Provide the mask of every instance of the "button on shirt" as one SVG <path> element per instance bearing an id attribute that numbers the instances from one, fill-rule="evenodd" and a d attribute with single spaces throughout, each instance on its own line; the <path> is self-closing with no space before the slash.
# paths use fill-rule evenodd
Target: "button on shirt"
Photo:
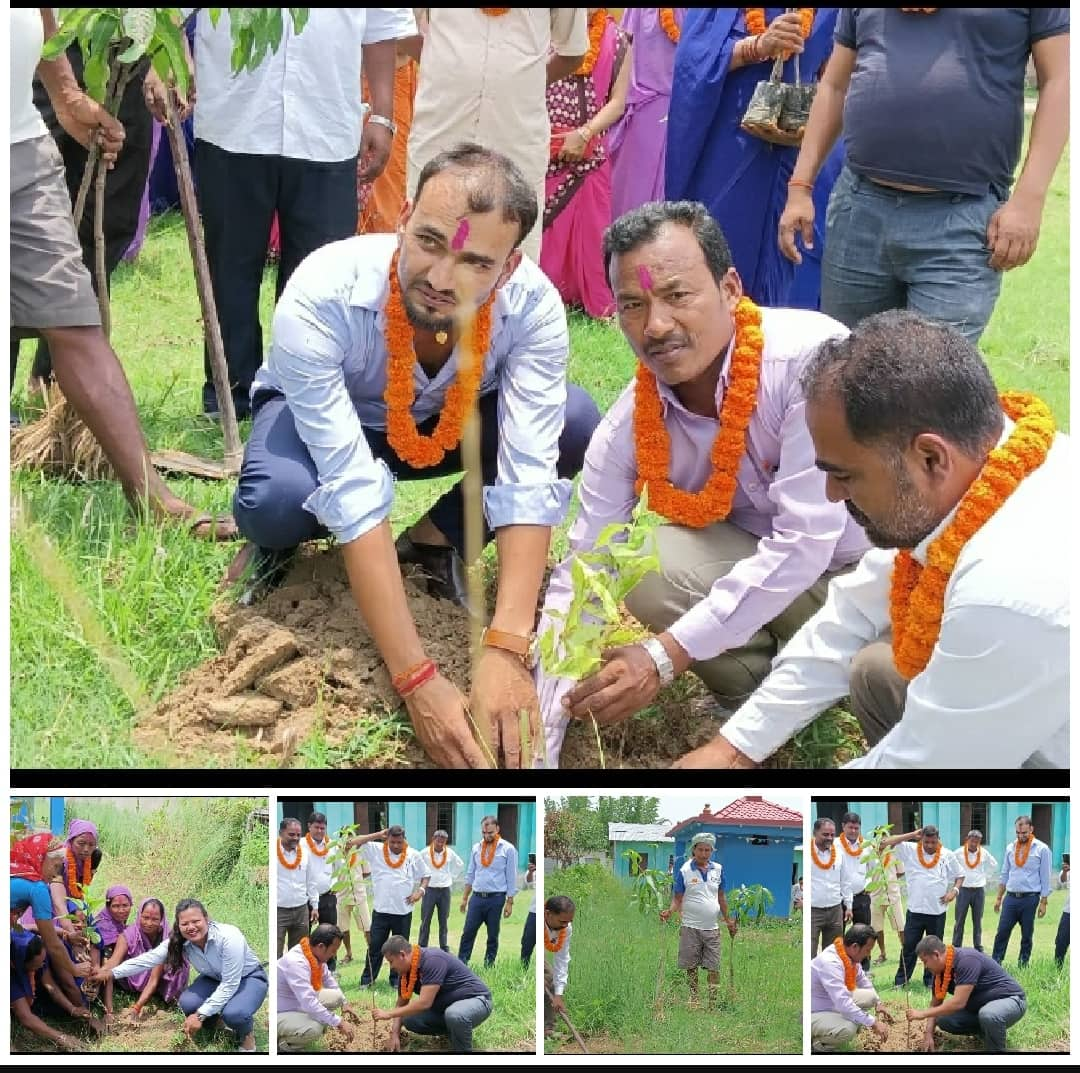
<path id="1" fill-rule="evenodd" d="M 318 906 L 318 895 L 311 866 L 312 855 L 308 851 L 305 843 L 302 838 L 299 844 L 300 860 L 299 866 L 294 868 L 286 868 L 277 860 L 277 903 L 280 907 L 292 909 L 305 904 L 314 909 Z M 296 851 L 290 853 L 282 849 L 281 854 L 288 863 L 293 863 L 296 859 Z"/>
<path id="2" fill-rule="evenodd" d="M 908 686 L 902 719 L 866 755 L 844 766 L 860 768 L 973 768 L 1068 767 L 1070 559 L 1060 525 L 1061 489 L 1073 483 L 1068 438 L 1058 433 L 1045 463 L 1028 477 L 963 548 L 947 587 L 940 634 L 927 667 Z M 858 652 L 890 628 L 890 589 L 895 550 L 870 550 L 853 572 L 831 581 L 825 605 L 785 644 L 767 680 L 723 727 L 721 735 L 752 760 L 761 762 L 849 690 L 850 663 Z M 952 520 L 951 514 L 913 552 L 914 559 L 925 566 L 928 546 Z M 1002 443 L 1014 427 L 1007 418 Z"/>
<path id="3" fill-rule="evenodd" d="M 857 1006 L 846 986 L 844 965 L 834 945 L 830 943 L 810 963 L 811 987 L 811 1013 L 836 1012 L 846 1019 L 869 1028 L 875 1024 L 875 1018 Z M 873 984 L 858 962 L 856 965 L 856 989 L 873 989 Z"/>
<path id="4" fill-rule="evenodd" d="M 573 924 L 566 925 L 565 932 L 565 938 L 560 949 L 552 952 L 553 994 L 558 995 L 563 995 L 567 986 L 570 958 L 570 950 Z M 556 944 L 561 933 L 548 927 L 545 920 L 544 927 L 549 943 Z"/>
<path id="5" fill-rule="evenodd" d="M 405 899 L 416 891 L 425 874 L 420 854 L 411 847 L 405 847 L 405 861 L 396 868 L 388 865 L 384 856 L 384 842 L 368 842 L 359 847 L 360 856 L 371 868 L 373 891 L 373 911 L 393 915 L 411 914 L 415 903 L 407 903 Z M 391 854 L 391 860 L 396 862 L 400 857 Z"/>
<path id="6" fill-rule="evenodd" d="M 518 857 L 516 848 L 508 842 L 500 838 L 496 844 L 494 856 L 490 865 L 485 866 L 480 860 L 480 850 L 482 843 L 474 844 L 469 860 L 465 876 L 465 881 L 475 893 L 505 892 L 508 897 L 513 897 L 517 891 L 517 863 Z"/>
<path id="7" fill-rule="evenodd" d="M 331 852 L 331 844 L 329 840 L 325 840 L 316 847 L 324 854 L 320 856 L 311 849 L 310 835 L 302 839 L 305 855 L 308 859 L 312 882 L 318 895 L 327 894 L 332 884 L 333 858 Z"/>
<path id="8" fill-rule="evenodd" d="M 298 433 L 316 464 L 319 486 L 303 505 L 342 543 L 352 542 L 388 517 L 393 499 L 393 479 L 385 463 L 374 460 L 362 430 L 386 428 L 385 392 L 388 360 L 384 339 L 384 307 L 389 293 L 388 272 L 398 239 L 392 235 L 363 235 L 322 246 L 297 266 L 275 310 L 269 356 L 255 378 L 253 392 L 266 386 L 285 395 Z M 485 357 L 480 393 L 498 392 L 499 441 L 496 483 L 483 490 L 484 512 L 491 529 L 518 524 L 554 526 L 564 519 L 572 483 L 557 476 L 558 443 L 565 421 L 568 334 L 564 307 L 557 290 L 535 264 L 525 258 L 496 296 L 492 311 L 491 347 Z M 417 424 L 440 412 L 457 371 L 458 349 L 432 379 L 415 363 L 413 417 Z"/>
<path id="9" fill-rule="evenodd" d="M 762 323 L 765 338 L 757 402 L 749 423 L 746 450 L 737 470 L 737 484 L 728 521 L 759 540 L 756 551 L 715 582 L 707 595 L 668 628 L 693 660 L 706 660 L 742 645 L 828 572 L 856 562 L 871 545 L 842 504 L 829 502 L 825 493 L 825 474 L 816 468 L 814 447 L 805 420 L 805 405 L 798 379 L 809 357 L 824 340 L 846 336 L 847 330 L 837 321 L 813 311 L 763 308 Z M 588 447 L 579 488 L 580 510 L 568 536 L 570 553 L 590 551 L 604 526 L 628 521 L 639 498 L 634 488 L 638 475 L 633 426 L 635 387 L 631 382 L 602 420 Z M 718 431 L 718 419 L 690 413 L 667 385 L 657 384 L 670 444 L 670 479 L 681 490 L 700 491 L 711 473 L 711 449 Z M 549 763 L 556 763 L 565 725 L 559 700 L 575 684 L 568 679 L 549 679 L 538 666 L 535 678 L 548 732 Z M 552 572 L 543 610 L 565 612 L 572 599 L 570 556 Z M 718 414 L 730 383 L 733 340 L 721 371 L 716 398 Z M 551 620 L 544 617 L 539 632 L 546 630 Z"/>
<path id="10" fill-rule="evenodd" d="M 953 854 L 964 880 L 964 890 L 985 888 L 989 879 L 993 880 L 998 874 L 999 866 L 997 861 L 984 846 L 979 846 L 977 859 L 966 851 L 966 845 L 957 849 Z M 968 859 L 975 860 L 974 866 L 969 868 Z"/>
<path id="11" fill-rule="evenodd" d="M 1016 843 L 1010 843 L 1006 849 L 1000 881 L 1007 892 L 1023 893 L 1038 892 L 1043 899 L 1050 895 L 1051 853 L 1049 846 L 1032 836 L 1031 847 L 1022 868 L 1016 864 L 1015 851 Z"/>
<path id="12" fill-rule="evenodd" d="M 810 858 L 810 904 L 812 908 L 832 908 L 841 903 L 848 908 L 852 904 L 851 876 L 850 869 L 845 868 L 844 855 L 842 849 L 834 844 L 835 854 L 830 866 L 830 851 L 820 851 L 813 843 Z M 827 867 L 819 867 L 818 860 L 825 862 Z"/>
<path id="13" fill-rule="evenodd" d="M 267 54 L 256 69 L 233 75 L 231 64 L 232 42 L 228 10 L 223 8 L 215 28 L 205 8 L 197 15 L 194 54 L 199 84 L 194 117 L 194 136 L 232 153 L 281 156 L 309 161 L 338 162 L 357 156 L 362 126 L 361 81 L 362 45 L 414 35 L 417 31 L 411 9 L 311 8 L 306 27 L 297 35 L 289 17 L 283 15 L 283 35 L 278 51 Z"/>
<path id="14" fill-rule="evenodd" d="M 962 874 L 953 854 L 942 846 L 936 865 L 927 869 L 918 860 L 920 844 L 915 842 L 901 842 L 891 849 L 904 864 L 907 881 L 908 911 L 938 916 L 946 912 L 947 904 L 940 901 L 954 885 L 955 879 Z"/>
<path id="15" fill-rule="evenodd" d="M 301 948 L 298 944 L 290 949 L 277 961 L 277 992 L 276 1007 L 278 1014 L 290 1012 L 302 1012 L 319 1023 L 336 1028 L 341 1022 L 341 1018 L 321 1004 L 311 982 L 311 969 Z M 340 989 L 328 967 L 324 964 L 322 976 L 322 989 Z"/>
<path id="16" fill-rule="evenodd" d="M 448 845 L 445 850 L 445 859 L 436 854 L 433 861 L 433 853 L 430 845 L 420 854 L 425 876 L 429 877 L 428 889 L 440 889 L 452 887 L 454 879 L 461 875 L 465 866 L 461 858 Z M 441 867 L 435 867 L 434 860 L 443 860 Z"/>
<path id="17" fill-rule="evenodd" d="M 682 894 L 681 917 L 682 925 L 698 930 L 711 931 L 718 929 L 718 921 L 721 911 L 718 900 L 718 894 L 723 888 L 722 866 L 717 862 L 711 860 L 703 872 L 692 859 L 685 862 L 676 873 L 673 888 L 673 894 Z"/>
<path id="18" fill-rule="evenodd" d="M 261 970 L 260 962 L 239 928 L 212 920 L 208 926 L 207 940 L 203 949 L 186 940 L 182 951 L 197 975 L 219 980 L 219 985 L 196 1011 L 205 1018 L 219 1014 L 239 988 L 242 979 Z M 111 971 L 115 979 L 123 979 L 166 962 L 168 951 L 168 938 L 152 950 L 123 962 Z"/>

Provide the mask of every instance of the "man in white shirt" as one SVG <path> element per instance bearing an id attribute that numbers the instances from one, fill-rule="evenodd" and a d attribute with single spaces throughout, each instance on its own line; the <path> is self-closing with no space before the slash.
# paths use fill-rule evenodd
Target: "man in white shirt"
<path id="1" fill-rule="evenodd" d="M 722 917 L 730 935 L 734 937 L 738 929 L 736 920 L 730 916 L 725 894 L 722 865 L 710 859 L 715 845 L 715 834 L 701 832 L 693 836 L 690 845 L 690 856 L 675 873 L 671 905 L 660 913 L 660 918 L 666 922 L 675 911 L 681 915 L 678 957 L 678 967 L 688 973 L 691 1008 L 698 1006 L 698 969 L 706 969 L 708 988 L 708 1009 L 716 1007 L 721 951 L 718 921 Z"/>
<path id="2" fill-rule="evenodd" d="M 366 964 L 359 983 L 361 988 L 372 986 L 377 978 L 383 961 L 382 947 L 392 934 L 409 940 L 414 905 L 422 899 L 429 883 L 420 854 L 408 845 L 403 827 L 394 825 L 381 831 L 355 837 L 346 841 L 345 851 L 359 846 L 359 854 L 371 869 L 373 889 L 371 931 Z M 396 991 L 399 977 L 391 966 L 389 981 Z"/>
<path id="3" fill-rule="evenodd" d="M 418 945 L 427 948 L 433 913 L 438 912 L 439 948 L 448 953 L 448 924 L 451 905 L 451 894 L 453 882 L 464 870 L 464 862 L 448 844 L 448 832 L 440 829 L 434 832 L 431 843 L 421 855 L 422 864 L 429 881 L 424 893 L 421 909 L 421 919 Z"/>
<path id="4" fill-rule="evenodd" d="M 982 845 L 983 833 L 974 829 L 968 832 L 964 845 L 953 854 L 965 880 L 957 898 L 954 914 L 953 946 L 964 946 L 963 940 L 967 913 L 970 906 L 972 917 L 972 947 L 982 952 L 982 920 L 988 879 L 998 876 L 999 864 L 987 848 Z"/>
<path id="5" fill-rule="evenodd" d="M 888 1029 L 883 1021 L 868 1012 L 878 1006 L 879 998 L 861 963 L 869 959 L 875 942 L 875 933 L 869 925 L 860 923 L 850 926 L 842 937 L 844 957 L 840 955 L 834 942 L 826 945 L 810 964 L 811 986 L 811 1040 L 813 1053 L 830 1053 L 843 1044 L 850 1042 L 861 1028 L 870 1028 L 882 1041 L 888 1037 Z M 848 987 L 849 977 L 853 987 Z"/>
<path id="6" fill-rule="evenodd" d="M 355 1036 L 355 1028 L 335 1011 L 348 1012 L 350 1008 L 340 987 L 329 967 L 341 944 L 342 933 L 335 924 L 319 924 L 307 939 L 307 950 L 302 943 L 289 949 L 277 962 L 277 1044 L 279 1053 L 293 1053 L 302 1050 L 320 1038 L 328 1027 L 340 1028 L 350 1040 Z M 315 960 L 315 967 L 308 960 L 308 954 Z"/>
<path id="7" fill-rule="evenodd" d="M 280 822 L 277 846 L 277 949 L 279 958 L 286 950 L 298 944 L 308 933 L 312 920 L 317 921 L 319 901 L 311 865 L 311 857 L 301 840 L 301 825 L 298 819 L 287 817 Z"/>
<path id="8" fill-rule="evenodd" d="M 876 546 L 853 573 L 833 581 L 824 607 L 788 643 L 765 682 L 708 745 L 684 757 L 683 766 L 726 767 L 758 764 L 846 693 L 868 741 L 869 752 L 848 767 L 889 768 L 1068 766 L 1069 564 L 1059 522 L 1062 489 L 1073 484 L 1067 437 L 1054 433 L 1042 405 L 1028 397 L 1005 399 L 1014 418 L 1007 417 L 988 369 L 976 348 L 956 331 L 906 310 L 867 316 L 848 338 L 823 345 L 803 377 L 808 422 L 830 498 L 842 500 Z"/>
<path id="9" fill-rule="evenodd" d="M 850 872 L 845 866 L 846 857 L 835 844 L 836 829 L 834 821 L 826 817 L 817 817 L 814 822 L 810 856 L 811 958 L 817 955 L 819 943 L 823 949 L 842 934 L 845 922 L 849 919 L 852 896 L 850 888 Z"/>
<path id="10" fill-rule="evenodd" d="M 554 1028 L 556 1014 L 566 1012 L 564 995 L 568 982 L 572 928 L 576 907 L 572 899 L 564 895 L 556 895 L 546 900 L 544 908 L 544 951 L 553 953 L 550 966 L 545 956 L 544 973 L 544 1030 L 546 1036 L 551 1034 Z M 696 984 L 696 968 L 694 974 Z"/>
<path id="11" fill-rule="evenodd" d="M 896 987 L 907 987 L 917 964 L 916 946 L 925 935 L 933 935 L 943 939 L 948 904 L 955 900 L 965 881 L 953 854 L 943 847 L 936 825 L 926 825 L 915 831 L 886 838 L 880 842 L 882 850 L 895 847 L 894 853 L 904 865 L 907 878 L 908 907 L 904 925 L 903 947 L 894 982 Z M 932 983 L 932 974 L 924 969 L 923 983 L 928 989 Z"/>
<path id="12" fill-rule="evenodd" d="M 865 844 L 861 832 L 861 817 L 856 813 L 848 811 L 841 819 L 841 836 L 836 840 L 844 856 L 844 866 L 848 871 L 852 899 L 850 905 L 851 923 L 870 925 L 872 912 L 870 895 L 866 890 L 867 854 L 873 851 L 871 847 Z M 870 971 L 869 953 L 862 964 L 863 971 Z"/>
<path id="13" fill-rule="evenodd" d="M 258 302 L 271 225 L 276 211 L 282 240 L 277 277 L 278 299 L 292 271 L 313 249 L 355 234 L 357 180 L 373 180 L 385 168 L 394 134 L 393 91 L 396 40 L 417 33 L 411 9 L 312 8 L 300 34 L 286 16 L 281 45 L 254 70 L 232 74 L 230 15 L 223 9 L 215 27 L 206 8 L 197 15 L 194 53 L 199 87 L 194 113 L 195 159 L 207 254 L 237 416 L 250 415 L 249 389 L 263 358 Z M 213 417 L 220 411 L 207 361 L 202 410 Z M 361 60 L 371 93 L 371 112 L 363 124 L 360 92 Z"/>
<path id="14" fill-rule="evenodd" d="M 1050 889 L 1052 853 L 1048 845 L 1035 837 L 1031 816 L 1023 815 L 1015 820 L 1015 841 L 1006 847 L 994 910 L 1001 914 L 994 942 L 992 957 L 999 965 L 1003 962 L 1014 926 L 1020 924 L 1021 936 L 1018 963 L 1020 967 L 1026 966 L 1031 956 L 1035 919 L 1045 917 Z"/>
<path id="15" fill-rule="evenodd" d="M 315 811 L 310 814 L 305 835 L 303 840 L 305 852 L 309 859 L 309 868 L 317 897 L 317 919 L 320 924 L 337 924 L 337 897 L 331 890 L 333 879 L 333 859 L 331 855 L 331 844 L 327 836 L 327 822 L 325 814 Z M 328 964 L 331 971 L 336 971 L 336 959 L 332 956 Z"/>

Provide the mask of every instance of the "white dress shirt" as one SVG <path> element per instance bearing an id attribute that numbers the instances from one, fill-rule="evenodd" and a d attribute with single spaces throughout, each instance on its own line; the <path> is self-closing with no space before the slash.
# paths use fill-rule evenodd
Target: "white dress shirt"
<path id="1" fill-rule="evenodd" d="M 835 841 L 838 851 L 844 857 L 844 867 L 848 873 L 848 885 L 853 895 L 864 892 L 866 885 L 867 859 L 872 850 L 871 844 L 865 840 L 861 838 L 859 852 L 855 857 L 846 852 L 843 844 L 847 839 L 842 833 L 837 835 Z"/>
<path id="2" fill-rule="evenodd" d="M 947 912 L 947 904 L 940 901 L 955 884 L 955 879 L 962 874 L 953 854 L 942 846 L 937 862 L 931 869 L 918 862 L 920 842 L 905 841 L 893 846 L 892 850 L 904 865 L 906 874 L 908 911 L 937 916 Z"/>
<path id="3" fill-rule="evenodd" d="M 315 885 L 311 865 L 312 856 L 307 850 L 305 842 L 302 838 L 298 847 L 301 857 L 299 866 L 295 868 L 284 868 L 275 856 L 277 872 L 277 905 L 282 908 L 293 909 L 305 904 L 316 910 L 318 906 L 318 892 Z M 282 856 L 290 864 L 296 860 L 296 850 L 291 853 L 281 849 Z"/>
<path id="4" fill-rule="evenodd" d="M 445 848 L 445 861 L 440 867 L 435 867 L 430 844 L 420 855 L 425 874 L 429 877 L 428 889 L 439 889 L 452 887 L 454 880 L 462 874 L 465 868 L 464 862 L 448 844 Z"/>
<path id="5" fill-rule="evenodd" d="M 419 853 L 411 847 L 405 847 L 406 860 L 398 867 L 392 867 L 385 862 L 383 842 L 368 842 L 359 847 L 360 856 L 371 868 L 373 891 L 372 909 L 376 912 L 394 915 L 412 914 L 415 903 L 406 902 L 406 898 L 415 892 L 425 875 L 423 863 Z M 396 861 L 397 857 L 391 854 L 391 859 Z"/>
<path id="6" fill-rule="evenodd" d="M 980 845 L 977 851 L 977 859 L 974 867 L 969 867 L 967 862 L 970 855 L 967 851 L 966 843 L 952 852 L 964 881 L 964 890 L 986 888 L 987 882 L 996 878 L 999 873 L 999 864 L 985 846 Z"/>
<path id="7" fill-rule="evenodd" d="M 811 985 L 811 1013 L 835 1012 L 860 1026 L 871 1027 L 877 1022 L 874 1016 L 859 1008 L 854 1001 L 852 993 L 847 990 L 844 965 L 834 945 L 830 942 L 810 963 Z M 873 984 L 858 962 L 856 965 L 855 988 L 873 990 Z"/>
<path id="8" fill-rule="evenodd" d="M 570 959 L 570 949 L 573 925 L 571 923 L 566 925 L 565 936 L 561 949 L 552 953 L 553 961 L 552 969 L 553 975 L 553 994 L 562 996 L 567 985 Z M 545 919 L 543 926 L 549 942 L 554 943 L 558 941 L 559 932 L 549 929 Z"/>
<path id="9" fill-rule="evenodd" d="M 818 865 L 817 860 L 821 860 L 828 864 L 830 851 L 821 852 L 811 841 L 810 866 L 810 904 L 812 908 L 831 908 L 841 903 L 846 908 L 851 907 L 853 892 L 851 888 L 851 869 L 845 868 L 843 849 L 834 844 L 835 854 L 830 867 L 823 868 Z"/>
<path id="10" fill-rule="evenodd" d="M 233 75 L 231 63 L 232 42 L 228 9 L 222 9 L 215 29 L 205 8 L 197 14 L 194 52 L 198 89 L 194 118 L 195 137 L 232 153 L 278 156 L 325 163 L 343 161 L 357 155 L 362 129 L 361 84 L 362 45 L 414 35 L 417 31 L 411 9 L 310 8 L 308 22 L 299 35 L 294 30 L 291 17 L 283 15 L 283 36 L 277 52 L 268 53 L 256 69 Z"/>
<path id="11" fill-rule="evenodd" d="M 1062 524 L 1062 490 L 1073 486 L 1068 437 L 1058 434 L 1045 463 L 1027 477 L 994 515 L 964 546 L 947 586 L 940 634 L 926 669 L 910 681 L 902 719 L 866 755 L 844 766 L 866 768 L 965 768 L 1068 767 L 1070 535 Z M 849 690 L 849 668 L 855 654 L 890 628 L 889 595 L 895 550 L 872 549 L 853 572 L 831 581 L 825 606 L 800 629 L 782 650 L 765 682 L 724 726 L 721 735 L 754 761 L 762 761 Z M 924 565 L 928 546 L 952 520 L 952 513 L 912 553 Z M 1007 418 L 1003 442 L 1014 426 Z"/>
<path id="12" fill-rule="evenodd" d="M 305 855 L 309 860 L 309 869 L 317 895 L 322 895 L 329 892 L 332 882 L 334 856 L 331 850 L 332 843 L 326 838 L 317 848 L 325 854 L 321 857 L 311 850 L 312 841 L 309 835 L 305 835 L 301 841 L 303 845 Z"/>
<path id="13" fill-rule="evenodd" d="M 342 1019 L 321 1003 L 311 983 L 311 968 L 301 947 L 297 945 L 288 950 L 277 962 L 277 985 L 276 1008 L 278 1015 L 290 1012 L 302 1012 L 314 1020 L 329 1027 L 338 1027 Z M 340 990 L 339 985 L 325 964 L 322 973 L 322 989 L 327 990 Z"/>

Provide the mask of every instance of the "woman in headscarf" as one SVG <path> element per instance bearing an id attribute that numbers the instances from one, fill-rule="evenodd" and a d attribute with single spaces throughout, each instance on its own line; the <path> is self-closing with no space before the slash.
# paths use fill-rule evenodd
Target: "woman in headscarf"
<path id="1" fill-rule="evenodd" d="M 149 897 L 140 902 L 135 919 L 118 937 L 110 957 L 102 968 L 109 969 L 150 952 L 169 939 L 170 930 L 165 918 L 166 912 L 164 904 L 156 898 Z M 187 986 L 190 970 L 187 959 L 182 956 L 178 967 L 170 968 L 165 964 L 158 964 L 148 970 L 117 979 L 116 984 L 138 996 L 126 1013 L 135 1019 L 140 1019 L 149 1000 L 157 994 L 166 1005 L 176 1004 Z M 106 1010 L 111 1014 L 113 1010 L 113 980 L 106 983 L 105 1000 Z"/>
<path id="2" fill-rule="evenodd" d="M 128 924 L 134 900 L 130 889 L 122 885 L 115 885 L 107 889 L 105 897 L 105 905 L 93 918 L 92 925 L 100 936 L 102 957 L 103 961 L 108 960 L 112 955 L 119 938 Z"/>
<path id="3" fill-rule="evenodd" d="M 238 927 L 209 920 L 205 907 L 196 899 L 184 899 L 178 903 L 172 932 L 152 949 L 119 965 L 96 970 L 95 977 L 103 982 L 110 978 L 123 979 L 163 964 L 167 971 L 178 971 L 186 958 L 199 975 L 179 996 L 179 1005 L 185 1015 L 184 1030 L 189 1036 L 202 1028 L 207 1021 L 217 1016 L 233 1031 L 240 1053 L 255 1053 L 254 1015 L 266 999 L 268 988 L 268 975 Z"/>

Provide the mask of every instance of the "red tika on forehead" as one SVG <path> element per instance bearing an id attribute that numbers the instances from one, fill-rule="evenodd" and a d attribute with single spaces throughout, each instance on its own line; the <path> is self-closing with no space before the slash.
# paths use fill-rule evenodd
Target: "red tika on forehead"
<path id="1" fill-rule="evenodd" d="M 459 223 L 451 242 L 451 249 L 456 252 L 461 250 L 464 246 L 469 236 L 470 228 L 468 219 L 462 218 Z"/>
<path id="2" fill-rule="evenodd" d="M 648 266 L 642 265 L 637 266 L 637 272 L 640 285 L 644 291 L 651 291 L 654 285 Z"/>

